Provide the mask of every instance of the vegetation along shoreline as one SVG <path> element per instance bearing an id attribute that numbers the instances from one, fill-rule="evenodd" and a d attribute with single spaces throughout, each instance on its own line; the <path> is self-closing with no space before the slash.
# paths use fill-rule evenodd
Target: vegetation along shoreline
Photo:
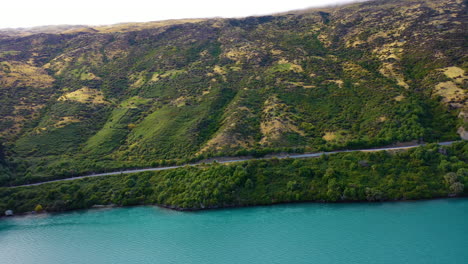
<path id="1" fill-rule="evenodd" d="M 82 179 L 69 182 L 56 182 L 43 185 L 18 188 L 0 187 L 0 211 L 12 210 L 19 214 L 33 211 L 39 204 L 41 209 L 50 212 L 57 212 L 91 208 L 101 205 L 127 206 L 136 205 L 154 205 L 182 211 L 275 204 L 297 202 L 372 202 L 429 199 L 447 197 L 462 197 L 468 194 L 465 187 L 468 183 L 468 142 L 460 141 L 448 146 L 442 146 L 431 144 L 393 153 L 385 151 L 373 152 L 356 152 L 340 153 L 305 159 L 283 159 L 253 160 L 230 164 L 220 164 L 202 165 L 195 167 L 183 167 L 170 170 Z"/>

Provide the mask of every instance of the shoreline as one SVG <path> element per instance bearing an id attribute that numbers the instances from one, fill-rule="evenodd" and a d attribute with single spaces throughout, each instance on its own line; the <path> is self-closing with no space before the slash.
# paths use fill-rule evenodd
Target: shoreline
<path id="1" fill-rule="evenodd" d="M 468 199 L 468 195 L 463 195 L 461 196 L 445 196 L 429 198 L 413 199 L 390 200 L 372 201 L 363 200 L 355 201 L 349 200 L 340 201 L 336 202 L 318 201 L 307 200 L 301 201 L 289 201 L 259 204 L 241 205 L 227 205 L 214 207 L 198 208 L 183 208 L 158 204 L 149 204 L 129 205 L 125 206 L 112 204 L 106 205 L 94 205 L 89 208 L 73 209 L 61 211 L 45 211 L 36 213 L 33 211 L 15 214 L 12 216 L 6 216 L 2 213 L 0 216 L 0 221 L 6 219 L 12 219 L 31 216 L 35 216 L 48 215 L 52 216 L 62 214 L 92 210 L 104 210 L 122 208 L 126 208 L 150 206 L 173 211 L 190 213 L 219 210 L 236 209 L 281 205 L 312 204 L 376 204 L 391 203 L 414 202 L 419 202 L 449 199 Z"/>
<path id="2" fill-rule="evenodd" d="M 61 212 L 97 208 L 121 207 L 143 205 L 155 206 L 177 211 L 196 211 L 282 204 L 309 203 L 375 203 L 428 200 L 468 196 L 465 186 L 468 182 L 468 168 L 465 153 L 466 143 L 448 148 L 452 151 L 440 151 L 440 147 L 436 145 L 423 148 L 418 152 L 411 151 L 403 152 L 399 155 L 383 155 L 372 153 L 354 153 L 322 159 L 305 159 L 301 161 L 292 159 L 274 160 L 247 163 L 242 165 L 214 166 L 199 168 L 188 167 L 172 171 L 153 173 L 148 172 L 139 176 L 113 177 L 82 181 L 74 184 L 60 183 L 24 188 L 1 188 L 0 215 L 12 209 L 14 215 L 31 215 L 34 209 L 41 205 L 48 212 Z"/>

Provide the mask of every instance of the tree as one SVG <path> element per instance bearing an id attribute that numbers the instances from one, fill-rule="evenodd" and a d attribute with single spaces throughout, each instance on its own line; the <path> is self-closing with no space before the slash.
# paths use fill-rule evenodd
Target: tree
<path id="1" fill-rule="evenodd" d="M 444 179 L 446 183 L 446 184 L 449 188 L 450 193 L 454 195 L 457 195 L 463 192 L 464 190 L 464 184 L 460 182 L 459 183 L 460 178 L 459 174 L 464 174 L 464 170 L 461 170 L 460 168 L 459 172 L 461 173 L 457 173 L 451 172 L 444 175 Z"/>
<path id="2" fill-rule="evenodd" d="M 254 185 L 251 179 L 247 179 L 245 183 L 245 188 L 247 189 L 251 189 L 255 186 Z"/>
<path id="3" fill-rule="evenodd" d="M 451 185 L 456 182 L 458 181 L 458 176 L 457 174 L 453 172 L 450 172 L 444 175 L 444 179 L 447 185 Z"/>
<path id="4" fill-rule="evenodd" d="M 381 200 L 382 198 L 382 193 L 379 189 L 375 188 L 366 188 L 365 192 L 366 194 L 366 198 L 368 201 L 372 201 Z"/>
<path id="5" fill-rule="evenodd" d="M 34 210 L 36 212 L 42 212 L 43 210 L 43 209 L 42 205 L 38 204 L 38 206 L 37 204 Z"/>
<path id="6" fill-rule="evenodd" d="M 459 182 L 456 182 L 451 185 L 450 186 L 449 188 L 452 193 L 453 194 L 457 195 L 462 193 L 464 189 L 464 184 L 463 184 Z"/>
<path id="7" fill-rule="evenodd" d="M 286 188 L 287 186 L 287 190 L 292 191 L 294 191 L 298 189 L 299 188 L 299 184 L 295 181 L 288 181 Z"/>
<path id="8" fill-rule="evenodd" d="M 299 170 L 299 175 L 302 177 L 310 177 L 310 178 L 314 176 L 314 174 L 312 170 L 310 168 L 306 167 L 301 167 Z"/>
<path id="9" fill-rule="evenodd" d="M 460 168 L 457 172 L 457 176 L 458 175 L 461 177 L 468 177 L 468 169 L 464 168 Z"/>
<path id="10" fill-rule="evenodd" d="M 327 190 L 327 196 L 329 200 L 334 202 L 341 198 L 341 190 L 340 186 L 337 181 L 336 178 L 333 178 L 328 181 Z"/>
<path id="11" fill-rule="evenodd" d="M 334 178 L 336 178 L 337 173 L 336 172 L 333 168 L 329 167 L 330 168 L 327 168 L 323 177 L 323 179 L 328 180 Z"/>

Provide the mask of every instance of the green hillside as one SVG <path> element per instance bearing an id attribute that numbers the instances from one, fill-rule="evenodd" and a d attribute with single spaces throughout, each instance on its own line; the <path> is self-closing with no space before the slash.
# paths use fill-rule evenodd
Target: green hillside
<path id="1" fill-rule="evenodd" d="M 0 30 L 0 117 L 0 184 L 21 183 L 121 168 L 155 166 L 215 156 L 250 155 L 281 151 L 296 152 L 379 146 L 411 141 L 432 142 L 468 138 L 467 74 L 468 70 L 466 40 L 467 2 L 460 0 L 384 0 L 367 2 L 332 8 L 314 9 L 277 15 L 236 19 L 202 19 L 129 24 L 102 27 L 70 26 L 14 30 Z"/>

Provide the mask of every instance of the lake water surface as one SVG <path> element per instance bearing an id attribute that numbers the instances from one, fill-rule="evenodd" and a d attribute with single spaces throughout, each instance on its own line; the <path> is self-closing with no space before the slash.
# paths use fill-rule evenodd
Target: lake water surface
<path id="1" fill-rule="evenodd" d="M 62 214 L 19 217 L 0 220 L 0 263 L 45 263 L 49 264 L 62 263 L 212 263 L 422 263 L 468 263 L 468 199 L 444 199 L 429 201 L 385 203 L 342 204 L 299 204 L 192 212 L 180 212 L 154 207 L 138 207 L 82 211 Z"/>

